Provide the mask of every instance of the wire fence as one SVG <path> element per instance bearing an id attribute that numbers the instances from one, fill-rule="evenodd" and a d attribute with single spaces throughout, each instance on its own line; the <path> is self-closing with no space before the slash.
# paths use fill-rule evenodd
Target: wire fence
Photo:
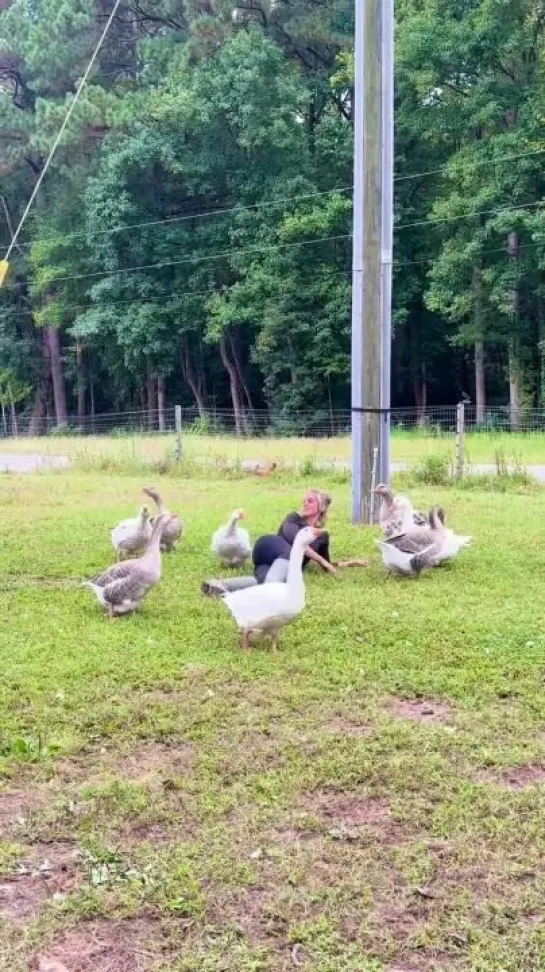
<path id="1" fill-rule="evenodd" d="M 232 409 L 181 407 L 179 411 L 179 423 L 183 432 L 203 437 L 210 436 L 245 438 L 336 438 L 350 436 L 352 409 L 314 409 L 277 413 L 263 409 L 247 409 L 236 412 Z M 0 438 L 96 436 L 137 436 L 171 434 L 176 431 L 176 408 L 133 410 L 82 416 L 69 415 L 65 423 L 59 424 L 53 415 L 45 415 L 38 420 L 28 413 L 17 414 L 14 409 L 4 407 L 0 419 Z M 511 409 L 507 406 L 492 407 L 479 416 L 474 406 L 466 404 L 464 410 L 465 432 L 491 434 L 496 433 L 545 434 L 545 409 Z M 413 432 L 423 437 L 442 437 L 457 433 L 457 405 L 421 408 L 411 407 L 392 408 L 389 413 L 392 432 Z"/>

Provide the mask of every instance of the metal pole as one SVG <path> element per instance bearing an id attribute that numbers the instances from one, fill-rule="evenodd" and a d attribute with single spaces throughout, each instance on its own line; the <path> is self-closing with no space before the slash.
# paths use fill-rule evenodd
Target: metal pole
<path id="1" fill-rule="evenodd" d="M 180 405 L 175 405 L 175 419 L 176 441 L 176 460 L 179 464 L 182 459 L 182 409 Z"/>
<path id="2" fill-rule="evenodd" d="M 381 266 L 380 262 L 381 240 L 381 95 L 382 82 L 381 60 L 381 0 L 355 0 L 355 34 L 354 147 L 353 250 L 352 327 L 352 519 L 354 523 L 367 522 L 369 515 L 373 449 L 378 447 L 380 423 L 379 419 L 381 374 L 380 350 L 381 344 Z"/>
<path id="3" fill-rule="evenodd" d="M 381 168 L 382 184 L 381 231 L 381 278 L 380 282 L 381 314 L 381 383 L 380 408 L 389 410 L 381 415 L 380 432 L 380 481 L 388 484 L 390 480 L 390 422 L 391 392 L 391 314 L 392 290 L 393 222 L 394 121 L 394 0 L 382 0 L 382 76 L 381 105 L 382 163 Z"/>

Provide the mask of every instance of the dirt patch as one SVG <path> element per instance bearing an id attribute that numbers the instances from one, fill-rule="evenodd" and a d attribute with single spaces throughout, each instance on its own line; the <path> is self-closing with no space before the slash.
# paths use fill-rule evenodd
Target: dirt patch
<path id="1" fill-rule="evenodd" d="M 394 963 L 386 967 L 385 972 L 454 972 L 462 967 L 463 960 L 457 960 L 451 956 L 441 956 L 422 953 L 420 954 L 412 954 L 409 960 Z"/>
<path id="2" fill-rule="evenodd" d="M 294 827 L 288 827 L 286 828 L 279 828 L 274 831 L 273 841 L 283 847 L 293 847 L 303 843 L 307 844 L 312 841 L 322 841 L 322 835 L 313 831 L 306 829 L 297 829 Z"/>
<path id="3" fill-rule="evenodd" d="M 84 871 L 79 853 L 73 845 L 61 843 L 35 845 L 28 854 L 22 855 L 13 868 L 13 874 L 0 879 L 0 917 L 8 918 L 16 921 L 23 920 L 37 915 L 47 900 L 58 900 L 76 889 L 84 881 Z"/>
<path id="4" fill-rule="evenodd" d="M 120 921 L 98 921 L 87 924 L 82 923 L 74 930 L 57 939 L 47 950 L 35 958 L 33 968 L 38 970 L 40 960 L 54 960 L 66 966 L 68 972 L 146 972 L 158 959 L 161 953 L 160 946 L 151 939 L 154 927 L 153 922 L 140 919 Z"/>
<path id="5" fill-rule="evenodd" d="M 351 830 L 360 827 L 371 831 L 382 843 L 395 844 L 402 839 L 402 829 L 400 824 L 392 818 L 387 800 L 382 798 L 363 797 L 353 794 L 315 792 L 304 795 L 300 802 L 300 806 L 309 813 L 319 817 L 330 827 L 333 836 L 338 828 Z"/>
<path id="6" fill-rule="evenodd" d="M 447 703 L 429 699 L 419 699 L 411 700 L 398 698 L 391 701 L 390 712 L 398 718 L 426 724 L 434 724 L 438 725 L 447 723 L 451 719 L 452 713 L 452 709 Z"/>
<path id="7" fill-rule="evenodd" d="M 321 727 L 323 731 L 333 734 L 355 738 L 364 738 L 372 735 L 373 729 L 371 726 L 354 722 L 342 716 L 337 716 Z"/>
<path id="8" fill-rule="evenodd" d="M 497 770 L 490 770 L 484 771 L 478 775 L 479 781 L 484 782 L 491 783 L 504 788 L 515 791 L 529 788 L 545 783 L 545 766 L 533 764 L 502 768 Z"/>
<path id="9" fill-rule="evenodd" d="M 16 791 L 0 791 L 0 838 L 4 839 L 21 833 L 28 829 L 30 818 L 39 806 L 40 801 L 35 791 L 20 790 Z"/>
<path id="10" fill-rule="evenodd" d="M 113 776 L 122 780 L 139 784 L 146 784 L 154 781 L 163 782 L 173 777 L 187 772 L 190 767 L 192 759 L 192 748 L 190 744 L 170 745 L 160 742 L 146 741 L 133 747 L 131 751 L 125 754 L 120 754 L 114 751 L 105 749 L 92 755 L 86 754 L 79 759 L 61 759 L 55 763 L 55 774 L 65 782 L 103 782 L 106 776 Z"/>

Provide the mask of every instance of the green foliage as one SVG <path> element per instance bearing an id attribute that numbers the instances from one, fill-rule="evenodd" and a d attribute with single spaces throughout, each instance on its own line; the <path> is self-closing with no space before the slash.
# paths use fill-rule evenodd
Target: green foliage
<path id="1" fill-rule="evenodd" d="M 9 287 L 0 291 L 0 370 L 9 369 L 21 387 L 33 389 L 37 414 L 52 406 L 51 365 L 56 365 L 67 386 L 68 409 L 123 410 L 154 405 L 156 381 L 166 383 L 167 403 L 236 408 L 241 429 L 243 410 L 267 407 L 289 421 L 297 410 L 346 407 L 349 397 L 352 139 L 354 1 L 272 0 L 236 6 L 226 0 L 199 3 L 159 0 L 152 7 L 128 5 L 114 22 L 13 256 Z M 396 7 L 396 146 L 393 381 L 395 404 L 450 401 L 475 386 L 473 354 L 483 348 L 481 376 L 492 402 L 516 395 L 522 408 L 545 404 L 544 314 L 545 218 L 539 204 L 545 189 L 542 151 L 545 109 L 542 81 L 545 22 L 530 0 L 509 6 L 502 0 L 477 0 L 473 3 L 402 0 Z M 13 0 L 0 11 L 0 134 L 2 141 L 0 226 L 5 244 L 24 207 L 105 19 L 97 0 Z M 61 336 L 59 360 L 52 362 L 41 332 L 53 326 Z M 506 253 L 509 236 L 516 254 Z"/>
<path id="2" fill-rule="evenodd" d="M 414 470 L 414 477 L 417 481 L 427 485 L 442 486 L 447 485 L 452 474 L 450 456 L 442 454 L 429 454 L 424 456 Z"/>

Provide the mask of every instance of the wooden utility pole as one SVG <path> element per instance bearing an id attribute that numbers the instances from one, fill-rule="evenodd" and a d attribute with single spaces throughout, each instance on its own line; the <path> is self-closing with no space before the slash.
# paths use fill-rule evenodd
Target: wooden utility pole
<path id="1" fill-rule="evenodd" d="M 393 0 L 356 0 L 354 128 L 354 192 L 352 326 L 352 519 L 354 523 L 369 522 L 371 509 L 371 485 L 374 449 L 379 449 L 380 479 L 389 480 L 389 415 L 390 397 L 391 286 L 392 240 L 393 88 Z"/>

